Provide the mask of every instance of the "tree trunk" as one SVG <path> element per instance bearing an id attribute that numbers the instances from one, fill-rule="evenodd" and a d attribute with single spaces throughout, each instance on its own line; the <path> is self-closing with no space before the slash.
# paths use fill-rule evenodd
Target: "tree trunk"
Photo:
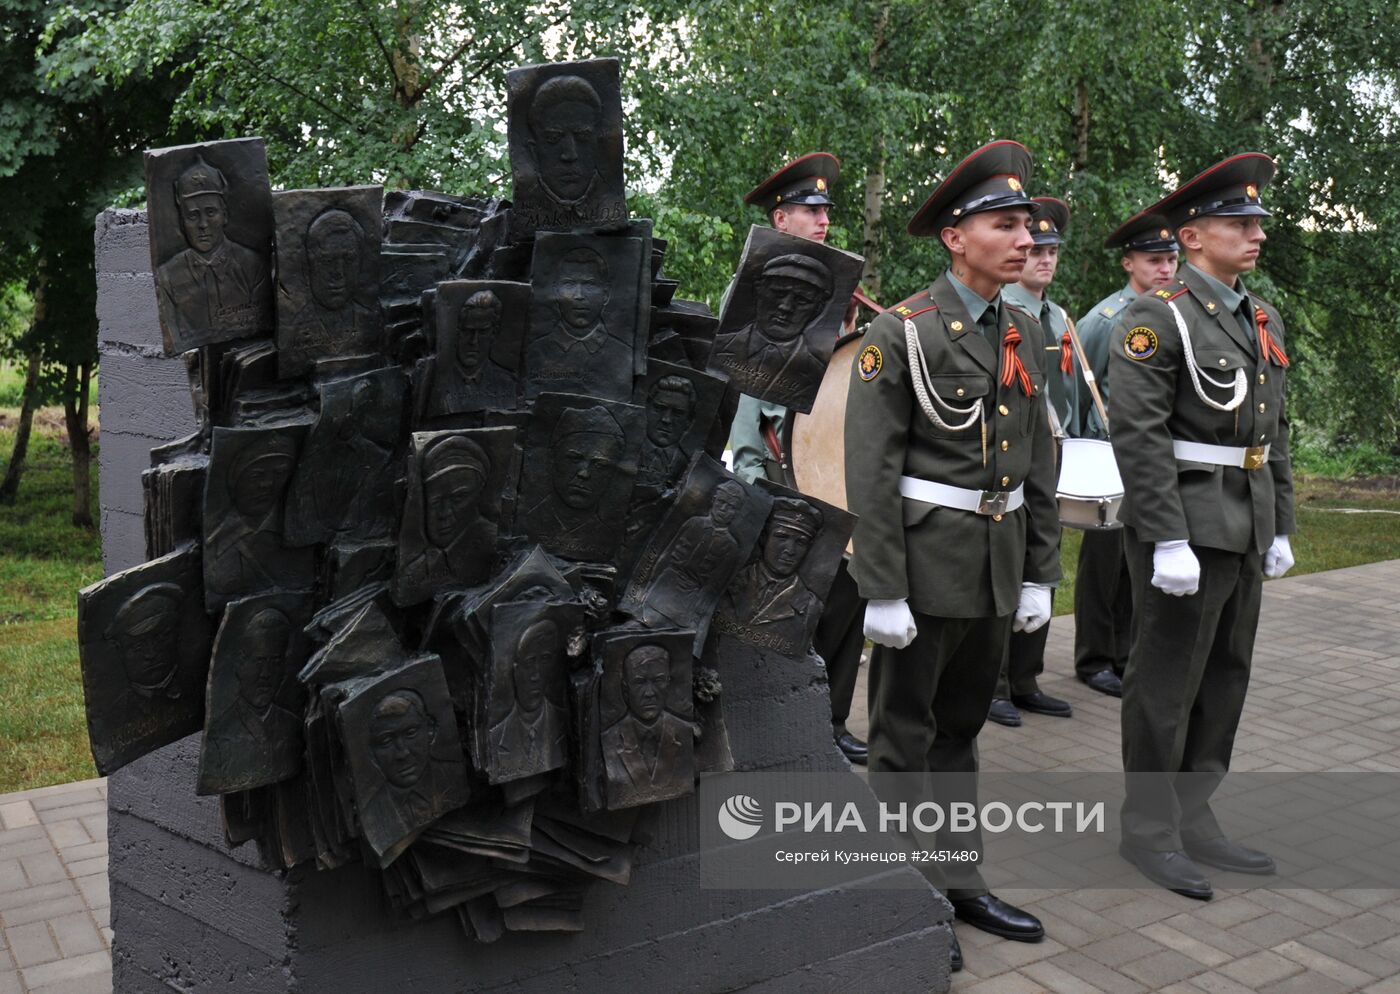
<path id="1" fill-rule="evenodd" d="M 880 116 L 876 115 L 875 142 L 865 180 L 862 251 L 865 259 L 861 277 L 863 289 L 878 302 L 881 292 L 881 274 L 880 228 L 886 179 L 885 173 L 886 145 L 883 137 L 884 131 Z M 876 84 L 882 55 L 887 42 L 886 34 L 890 16 L 890 6 L 884 3 L 874 25 L 869 62 L 872 86 Z"/>
<path id="2" fill-rule="evenodd" d="M 85 361 L 79 364 L 66 366 L 64 385 L 64 413 L 73 466 L 73 505 L 72 522 L 76 527 L 93 528 L 94 524 L 90 509 L 91 493 L 91 449 L 88 422 L 88 406 L 92 367 L 90 362 Z"/>
<path id="3" fill-rule="evenodd" d="M 1089 128 L 1090 120 L 1088 91 L 1087 84 L 1082 80 L 1077 83 L 1074 98 L 1074 146 L 1073 171 L 1078 174 L 1087 168 L 1089 157 Z"/>
<path id="4" fill-rule="evenodd" d="M 18 424 L 10 458 L 3 481 L 0 485 L 0 502 L 10 503 L 15 500 L 27 457 L 27 452 L 37 400 L 39 379 L 42 362 L 42 351 L 37 347 L 28 353 L 26 375 Z"/>

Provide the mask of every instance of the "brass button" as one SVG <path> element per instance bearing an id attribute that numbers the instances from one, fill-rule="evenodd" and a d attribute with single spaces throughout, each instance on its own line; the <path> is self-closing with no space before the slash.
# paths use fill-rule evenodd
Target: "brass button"
<path id="1" fill-rule="evenodd" d="M 1221 367 L 1225 367 L 1227 364 L 1227 358 L 1222 357 L 1217 361 Z"/>
<path id="2" fill-rule="evenodd" d="M 1000 522 L 1003 518 L 1003 514 L 996 514 L 992 516 L 994 522 Z"/>
<path id="3" fill-rule="evenodd" d="M 956 388 L 956 396 L 961 397 L 965 395 L 965 389 L 961 387 Z"/>
<path id="4" fill-rule="evenodd" d="M 1258 376 L 1258 382 L 1262 385 L 1266 383 L 1266 374 L 1262 372 Z"/>
<path id="5" fill-rule="evenodd" d="M 1009 440 L 1003 440 L 1000 446 L 1002 451 L 1004 452 L 1009 450 Z"/>
<path id="6" fill-rule="evenodd" d="M 960 332 L 963 328 L 963 323 L 959 320 L 953 320 L 950 325 L 951 330 L 955 332 Z"/>
<path id="7" fill-rule="evenodd" d="M 1010 476 L 1003 476 L 1001 480 L 1001 486 L 1008 486 L 1010 482 Z"/>
<path id="8" fill-rule="evenodd" d="M 999 413 L 1004 416 L 1009 415 L 1010 411 L 1006 404 L 1000 404 L 998 408 Z"/>
<path id="9" fill-rule="evenodd" d="M 1258 405 L 1258 411 L 1263 414 L 1266 410 L 1266 404 L 1262 402 Z"/>

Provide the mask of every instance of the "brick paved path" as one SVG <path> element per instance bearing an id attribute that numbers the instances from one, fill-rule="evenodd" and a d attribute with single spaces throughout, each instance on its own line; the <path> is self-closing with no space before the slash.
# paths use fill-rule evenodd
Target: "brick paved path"
<path id="1" fill-rule="evenodd" d="M 1043 918 L 1049 938 L 1035 945 L 1006 942 L 958 925 L 968 965 L 952 986 L 956 994 L 1127 994 L 1157 990 L 1170 994 L 1344 994 L 1400 994 L 1400 891 L 1223 890 L 1206 905 L 1147 887 L 1129 890 L 1002 892 Z M 1253 681 L 1232 767 L 1240 771 L 1400 771 L 1400 611 L 1400 560 L 1267 583 Z M 0 994 L 93 994 L 110 991 L 104 783 L 96 780 L 0 797 Z M 980 743 L 986 770 L 1120 770 L 1118 704 L 1072 680 L 1072 618 L 1053 622 L 1043 689 L 1072 701 L 1076 714 L 1070 721 L 1028 714 L 1019 730 L 988 725 Z M 863 678 L 850 726 L 864 733 Z"/>

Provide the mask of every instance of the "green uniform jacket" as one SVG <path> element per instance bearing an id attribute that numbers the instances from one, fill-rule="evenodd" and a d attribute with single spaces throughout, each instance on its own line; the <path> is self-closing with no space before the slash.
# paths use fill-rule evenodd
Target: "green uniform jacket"
<path id="1" fill-rule="evenodd" d="M 1198 273 L 1184 266 L 1179 280 L 1159 290 L 1143 294 L 1132 302 L 1115 328 L 1110 357 L 1112 445 L 1126 490 L 1120 518 L 1148 542 L 1187 539 L 1200 546 L 1244 553 L 1252 543 L 1263 554 L 1277 534 L 1291 534 L 1295 529 L 1284 368 L 1262 358 L 1257 333 L 1248 337 Z M 1199 370 L 1218 382 L 1232 381 L 1237 369 L 1246 372 L 1246 398 L 1235 412 L 1221 412 L 1203 402 L 1193 387 L 1169 297 L 1186 322 Z M 1229 446 L 1272 445 L 1267 464 L 1255 471 L 1175 459 L 1172 439 Z M 1283 323 L 1274 307 L 1250 296 L 1251 306 L 1264 309 L 1271 338 L 1282 348 L 1285 343 Z M 1233 390 L 1217 388 L 1203 379 L 1201 388 L 1216 402 L 1230 401 Z"/>
<path id="2" fill-rule="evenodd" d="M 1017 382 L 1003 387 L 998 378 L 1001 356 L 980 333 L 945 273 L 926 291 L 874 320 L 852 368 L 845 425 L 846 480 L 850 509 L 858 514 L 851 570 L 864 599 L 906 599 L 914 611 L 939 617 L 966 618 L 1005 616 L 1016 610 L 1022 581 L 1054 585 L 1060 578 L 1058 553 L 1059 529 L 1055 491 L 1055 453 L 1043 398 L 1044 380 L 1035 352 L 1045 344 L 1036 319 L 1006 304 L 1001 309 L 1001 336 L 1012 323 L 1024 337 L 1017 351 L 1035 386 L 1028 398 Z M 958 433 L 941 430 L 928 419 L 915 398 L 904 333 L 906 315 L 914 322 L 925 357 L 931 385 L 943 399 L 961 408 L 983 398 L 987 439 L 985 467 L 979 426 Z M 903 474 L 969 489 L 1007 491 L 1025 483 L 1025 505 L 998 519 L 902 498 L 899 483 Z M 955 425 L 967 419 L 938 409 L 946 422 Z M 878 355 L 878 371 L 869 374 Z"/>
<path id="3" fill-rule="evenodd" d="M 1038 299 L 1018 284 L 1009 284 L 1002 291 L 1003 299 L 1014 307 L 1029 313 L 1039 321 L 1044 339 L 1043 346 L 1035 351 L 1040 368 L 1045 377 L 1048 394 L 1062 428 L 1067 435 L 1076 436 L 1078 428 L 1081 384 L 1078 359 L 1075 355 L 1071 374 L 1065 375 L 1060 368 L 1062 337 L 1067 329 L 1065 311 L 1047 296 Z"/>
<path id="4" fill-rule="evenodd" d="M 1113 333 L 1120 315 L 1137 295 L 1130 284 L 1099 302 L 1077 322 L 1077 330 L 1090 368 L 1096 378 L 1097 387 L 1107 407 L 1109 394 L 1108 375 L 1110 344 L 1121 345 L 1121 338 L 1115 339 Z M 1076 431 L 1068 432 L 1075 437 L 1106 440 L 1109 436 L 1086 385 L 1081 378 L 1079 394 L 1080 415 Z"/>

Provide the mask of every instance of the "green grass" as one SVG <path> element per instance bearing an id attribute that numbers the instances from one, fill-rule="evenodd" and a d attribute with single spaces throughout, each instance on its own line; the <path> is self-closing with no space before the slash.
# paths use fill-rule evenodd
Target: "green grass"
<path id="1" fill-rule="evenodd" d="M 25 375 L 25 366 L 14 361 L 0 359 L 0 409 L 9 408 L 17 408 L 21 405 Z M 98 376 L 93 375 L 90 386 L 90 404 L 94 406 L 98 403 Z M 8 447 L 6 447 L 4 456 L 0 458 L 8 459 Z"/>
<path id="2" fill-rule="evenodd" d="M 96 776 L 88 749 L 76 637 L 76 591 L 102 576 L 99 534 L 71 525 L 71 463 L 63 439 L 60 413 L 48 409 L 38 416 L 16 504 L 0 504 L 0 793 Z M 7 463 L 14 437 L 14 410 L 0 410 L 0 462 Z M 94 459 L 94 517 L 96 513 L 96 463 Z"/>
<path id="3" fill-rule="evenodd" d="M 57 619 L 0 626 L 0 744 L 0 793 L 95 777 L 96 773 L 88 747 L 80 673 L 76 648 L 76 615 Z"/>

